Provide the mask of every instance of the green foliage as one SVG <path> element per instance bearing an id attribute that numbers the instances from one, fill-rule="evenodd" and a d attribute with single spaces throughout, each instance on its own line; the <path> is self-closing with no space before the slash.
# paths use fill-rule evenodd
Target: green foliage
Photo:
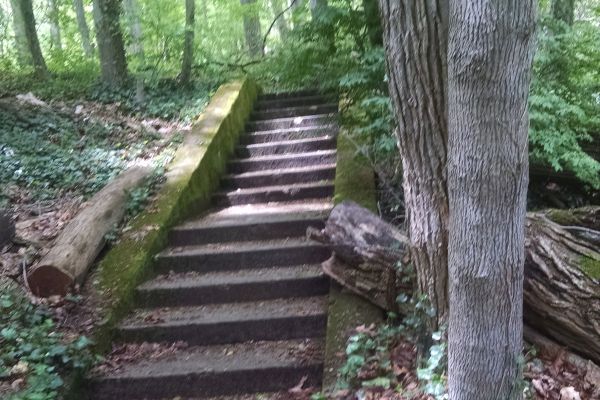
<path id="1" fill-rule="evenodd" d="M 600 139 L 600 66 L 600 28 L 596 25 L 586 22 L 578 22 L 571 28 L 559 22 L 547 18 L 542 20 L 540 29 L 538 50 L 534 65 L 534 77 L 530 99 L 530 116 L 531 124 L 530 137 L 532 161 L 551 165 L 557 171 L 566 170 L 572 172 L 584 182 L 596 189 L 600 188 L 600 163 L 584 150 L 594 148 L 593 140 L 597 144 Z"/>
<path id="2" fill-rule="evenodd" d="M 64 384 L 60 374 L 66 371 L 82 371 L 92 365 L 96 358 L 90 352 L 91 341 L 84 336 L 80 336 L 70 341 L 66 341 L 65 337 L 58 331 L 48 311 L 42 307 L 35 306 L 20 294 L 12 291 L 0 295 L 0 355 L 0 379 L 10 377 L 14 379 L 21 377 L 27 382 L 25 388 L 17 393 L 9 394 L 7 400 L 53 400 L 58 398 L 60 391 Z"/>
<path id="3" fill-rule="evenodd" d="M 122 169 L 128 160 L 133 159 L 140 152 L 142 148 L 132 149 L 120 148 L 118 143 L 112 143 L 110 139 L 111 127 L 97 123 L 85 125 L 83 135 L 71 119 L 48 110 L 24 106 L 17 109 L 6 106 L 0 106 L 0 181 L 3 186 L 13 184 L 30 190 L 33 196 L 39 198 L 53 198 L 59 191 L 73 191 L 88 195 L 95 192 Z"/>

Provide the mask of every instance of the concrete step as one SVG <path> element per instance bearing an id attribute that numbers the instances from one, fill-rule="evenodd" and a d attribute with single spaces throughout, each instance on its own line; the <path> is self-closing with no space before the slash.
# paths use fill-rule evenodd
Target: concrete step
<path id="1" fill-rule="evenodd" d="M 313 138 L 323 136 L 336 136 L 338 132 L 339 128 L 336 124 L 316 127 L 295 128 L 267 131 L 261 131 L 254 133 L 249 133 L 241 137 L 240 142 L 242 144 L 255 144 L 273 142 L 302 139 Z"/>
<path id="2" fill-rule="evenodd" d="M 320 386 L 322 376 L 324 344 L 322 340 L 314 339 L 271 342 L 264 342 L 188 348 L 171 355 L 156 359 L 145 359 L 129 364 L 124 364 L 119 371 L 95 377 L 88 381 L 87 387 L 95 400 L 136 399 L 157 400 L 165 398 L 218 396 L 286 390 L 294 386 L 305 376 L 307 386 Z"/>
<path id="3" fill-rule="evenodd" d="M 227 188 L 250 188 L 264 186 L 287 185 L 322 181 L 335 179 L 336 169 L 335 164 L 324 164 L 314 166 L 268 170 L 229 175 L 222 179 L 222 187 Z"/>
<path id="4" fill-rule="evenodd" d="M 302 153 L 287 155 L 276 155 L 243 159 L 235 159 L 229 162 L 229 171 L 232 173 L 244 173 L 256 171 L 277 169 L 299 167 L 311 166 L 322 164 L 331 164 L 336 162 L 337 156 L 336 150 L 321 150 L 312 152 Z"/>
<path id="5" fill-rule="evenodd" d="M 264 110 L 282 108 L 296 107 L 301 106 L 308 106 L 331 103 L 331 99 L 328 99 L 327 96 L 319 95 L 314 95 L 310 96 L 305 96 L 285 98 L 280 99 L 262 100 L 259 99 L 256 103 L 255 110 Z"/>
<path id="6" fill-rule="evenodd" d="M 191 221 L 176 227 L 169 234 L 169 242 L 171 246 L 188 246 L 212 243 L 219 243 L 266 240 L 290 237 L 301 237 L 306 234 L 306 229 L 310 226 L 320 229 L 324 226 L 324 221 L 327 217 L 327 212 L 310 212 L 285 213 L 265 215 L 241 215 L 233 217 L 210 218 L 210 215 L 204 216 L 199 220 Z"/>
<path id="7" fill-rule="evenodd" d="M 214 195 L 213 199 L 216 206 L 222 207 L 249 204 L 276 202 L 293 201 L 309 199 L 315 199 L 328 198 L 334 195 L 334 181 L 321 181 L 323 182 L 275 186 L 268 186 L 255 188 L 239 189 L 232 191 L 224 192 L 220 192 Z"/>
<path id="8" fill-rule="evenodd" d="M 293 117 L 320 114 L 332 114 L 338 112 L 338 103 L 329 103 L 327 104 L 323 104 L 292 107 L 271 109 L 259 110 L 252 113 L 251 120 L 261 120 L 278 118 Z"/>
<path id="9" fill-rule="evenodd" d="M 280 118 L 256 121 L 249 121 L 246 125 L 246 129 L 248 132 L 253 131 L 261 131 L 293 128 L 302 127 L 314 127 L 324 125 L 329 125 L 336 122 L 337 120 L 336 114 L 318 114 L 316 115 L 312 115 L 284 118 Z"/>
<path id="10" fill-rule="evenodd" d="M 304 297 L 323 295 L 327 294 L 329 290 L 329 281 L 322 271 L 320 264 L 312 264 L 275 268 L 249 269 L 235 271 L 200 273 L 189 272 L 181 274 L 161 275 L 139 286 L 137 290 L 137 303 L 143 307 L 174 307 L 221 303 L 241 302 L 267 300 L 279 298 Z"/>
<path id="11" fill-rule="evenodd" d="M 294 98 L 319 95 L 321 93 L 317 89 L 311 88 L 313 89 L 307 89 L 296 91 L 288 91 L 268 93 L 262 94 L 258 96 L 258 101 L 267 100 L 283 99 Z"/>
<path id="12" fill-rule="evenodd" d="M 327 322 L 327 297 L 318 297 L 292 298 L 240 303 L 215 304 L 190 307 L 150 309 L 138 310 L 118 327 L 118 339 L 124 342 L 172 342 L 183 341 L 190 345 L 209 345 L 238 343 L 250 341 L 273 340 L 284 340 L 319 337 L 324 335 Z"/>
<path id="13" fill-rule="evenodd" d="M 303 238 L 278 240 L 250 242 L 234 242 L 222 244 L 211 244 L 199 246 L 180 247 L 170 248 L 158 255 L 155 269 L 159 273 L 168 273 L 172 271 L 176 273 L 192 271 L 200 272 L 223 271 L 298 265 L 319 263 L 325 261 L 331 254 L 327 247 L 312 241 Z"/>
<path id="14" fill-rule="evenodd" d="M 320 137 L 264 143 L 244 145 L 237 148 L 236 152 L 239 158 L 258 157 L 271 155 L 294 154 L 322 150 L 330 150 L 336 148 L 336 138 L 333 136 L 324 136 Z"/>

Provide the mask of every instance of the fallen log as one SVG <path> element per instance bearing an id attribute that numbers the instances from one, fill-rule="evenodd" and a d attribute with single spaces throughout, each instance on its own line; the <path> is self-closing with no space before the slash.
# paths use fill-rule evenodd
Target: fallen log
<path id="1" fill-rule="evenodd" d="M 14 222 L 8 213 L 4 210 L 0 210 L 0 247 L 9 242 L 14 238 L 15 234 L 15 226 Z"/>
<path id="2" fill-rule="evenodd" d="M 560 212 L 562 222 L 558 223 L 557 212 L 528 213 L 526 225 L 526 256 L 524 290 L 524 319 L 527 324 L 577 353 L 596 362 L 600 362 L 600 259 L 600 249 L 593 239 L 600 234 L 600 207 L 589 207 L 581 209 Z M 408 239 L 401 231 L 380 219 L 369 211 L 351 202 L 344 202 L 334 208 L 324 229 L 320 231 L 309 229 L 308 237 L 331 246 L 334 251 L 334 257 L 323 264 L 324 271 L 342 285 L 387 310 L 397 311 L 394 299 L 402 292 L 407 293 L 407 283 L 411 272 L 398 263 L 408 255 Z"/>
<path id="3" fill-rule="evenodd" d="M 151 174 L 151 169 L 144 167 L 135 167 L 127 170 L 110 182 L 87 202 L 82 210 L 70 221 L 57 238 L 49 251 L 33 268 L 28 275 L 28 284 L 33 294 L 42 297 L 48 297 L 54 295 L 64 296 L 77 283 L 81 283 L 85 277 L 89 268 L 104 246 L 106 234 L 116 227 L 124 216 L 129 192 L 141 184 Z"/>

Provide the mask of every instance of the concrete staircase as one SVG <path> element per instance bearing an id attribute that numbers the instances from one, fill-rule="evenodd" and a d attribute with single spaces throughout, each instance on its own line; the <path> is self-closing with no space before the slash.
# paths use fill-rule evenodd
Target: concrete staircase
<path id="1" fill-rule="evenodd" d="M 155 268 L 157 276 L 137 288 L 137 307 L 118 329 L 119 343 L 173 343 L 184 340 L 187 346 L 167 356 L 130 362 L 88 380 L 91 399 L 120 399 L 125 400 L 222 397 L 226 399 L 253 399 L 243 394 L 286 391 L 306 378 L 305 386 L 321 386 L 329 284 L 318 265 L 331 255 L 328 249 L 304 238 L 307 226 L 321 227 L 332 206 L 336 160 L 337 106 L 314 91 L 261 96 L 234 157 L 230 162 L 228 174 L 223 177 L 221 190 L 214 195 L 215 208 L 199 218 L 185 222 L 171 231 L 169 247 L 158 256 Z"/>

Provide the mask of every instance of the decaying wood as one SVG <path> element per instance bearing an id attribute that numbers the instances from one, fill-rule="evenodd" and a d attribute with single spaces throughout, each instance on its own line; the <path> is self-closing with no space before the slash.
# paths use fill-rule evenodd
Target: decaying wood
<path id="1" fill-rule="evenodd" d="M 322 264 L 323 268 L 328 275 L 349 289 L 387 310 L 395 310 L 397 305 L 395 300 L 398 292 L 409 289 L 412 285 L 404 283 L 406 277 L 400 263 L 407 253 L 406 244 L 409 240 L 404 234 L 369 211 L 352 202 L 345 202 L 333 210 L 328 219 L 326 226 L 322 231 L 310 228 L 307 233 L 310 238 L 330 246 L 334 252 L 334 256 Z"/>
<path id="2" fill-rule="evenodd" d="M 586 264 L 600 264 L 600 249 L 595 245 L 583 239 L 575 237 L 558 224 L 549 220 L 543 213 L 529 213 L 526 224 L 526 258 L 524 288 L 524 318 L 527 323 L 560 343 L 593 360 L 600 361 L 600 281 L 589 276 L 585 271 Z"/>
<path id="3" fill-rule="evenodd" d="M 119 224 L 125 213 L 129 190 L 139 186 L 150 174 L 152 169 L 144 167 L 134 167 L 124 172 L 116 178 L 90 199 L 84 207 L 64 229 L 54 242 L 53 246 L 28 275 L 28 282 L 32 292 L 37 296 L 46 297 L 54 295 L 65 295 L 75 283 L 81 283 L 93 262 L 105 244 L 105 235 Z"/>
<path id="4" fill-rule="evenodd" d="M 600 247 L 592 240 L 600 230 L 600 207 L 587 207 L 579 209 L 560 212 L 561 218 L 551 211 L 528 213 L 526 223 L 526 259 L 524 285 L 524 319 L 527 324 L 575 352 L 598 363 L 600 359 L 600 281 L 592 277 L 588 269 L 600 263 Z M 323 230 L 309 229 L 308 236 L 313 239 L 331 246 L 335 256 L 322 265 L 326 273 L 347 288 L 387 310 L 396 310 L 394 298 L 400 293 L 411 289 L 406 283 L 410 275 L 402 261 L 407 255 L 407 238 L 402 232 L 353 202 L 344 202 L 334 208 Z M 560 221 L 564 226 L 551 220 Z"/>
<path id="5" fill-rule="evenodd" d="M 0 246 L 1 246 L 9 242 L 14 238 L 15 234 L 15 226 L 14 222 L 8 213 L 4 210 L 0 210 Z"/>

